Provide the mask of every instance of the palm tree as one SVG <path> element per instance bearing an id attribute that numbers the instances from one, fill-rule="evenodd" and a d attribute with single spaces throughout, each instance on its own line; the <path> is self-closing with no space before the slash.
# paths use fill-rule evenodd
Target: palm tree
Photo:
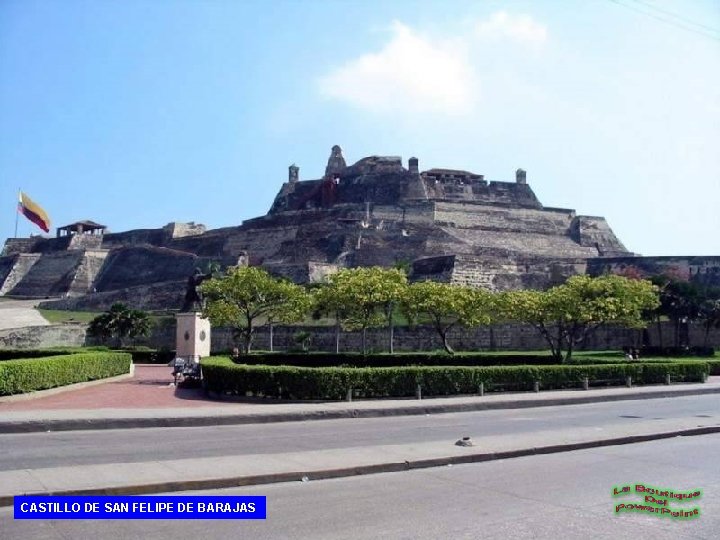
<path id="1" fill-rule="evenodd" d="M 111 306 L 110 310 L 100 315 L 91 321 L 89 327 L 89 334 L 105 339 L 116 338 L 116 346 L 122 347 L 124 338 L 133 338 L 147 335 L 151 327 L 151 322 L 148 314 L 143 311 L 128 308 L 125 304 L 120 303 L 116 303 Z"/>

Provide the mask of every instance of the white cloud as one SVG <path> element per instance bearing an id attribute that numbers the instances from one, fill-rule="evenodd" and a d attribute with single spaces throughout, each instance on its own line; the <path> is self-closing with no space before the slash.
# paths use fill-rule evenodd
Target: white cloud
<path id="1" fill-rule="evenodd" d="M 476 26 L 476 35 L 482 38 L 489 38 L 493 39 L 508 38 L 516 41 L 534 44 L 543 44 L 547 39 L 547 28 L 543 25 L 536 22 L 531 16 L 523 14 L 515 15 L 501 11 L 493 14 L 489 19 L 480 21 Z"/>
<path id="2" fill-rule="evenodd" d="M 362 109 L 377 112 L 403 112 L 418 113 L 433 112 L 457 115 L 471 111 L 480 91 L 473 69 L 467 58 L 464 40 L 434 42 L 420 35 L 404 24 L 395 21 L 392 29 L 393 35 L 389 43 L 379 52 L 366 54 L 347 63 L 319 80 L 319 87 L 322 95 L 347 102 Z"/>

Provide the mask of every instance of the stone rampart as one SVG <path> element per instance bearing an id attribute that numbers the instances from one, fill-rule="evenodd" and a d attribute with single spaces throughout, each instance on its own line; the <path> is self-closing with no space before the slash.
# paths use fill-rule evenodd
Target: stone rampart
<path id="1" fill-rule="evenodd" d="M 33 251 L 38 239 L 34 237 L 29 238 L 10 238 L 6 239 L 0 256 L 9 256 L 21 253 L 29 253 Z"/>
<path id="2" fill-rule="evenodd" d="M 0 257 L 0 295 L 8 294 L 24 277 L 30 269 L 39 259 L 42 254 L 30 253 L 19 253 L 12 256 L 4 257 Z"/>
<path id="3" fill-rule="evenodd" d="M 170 249 L 148 246 L 142 247 L 130 247 L 113 250 L 108 256 L 103 267 L 94 284 L 94 288 L 99 292 L 103 292 L 170 281 L 185 280 L 191 275 L 196 267 L 201 267 L 205 264 L 204 260 L 191 253 L 183 252 Z"/>
<path id="4" fill-rule="evenodd" d="M 75 234 L 68 237 L 69 239 L 67 249 L 72 250 L 76 250 L 80 249 L 87 250 L 97 250 L 101 249 L 103 239 L 102 235 L 88 234 Z"/>
<path id="5" fill-rule="evenodd" d="M 436 202 L 435 207 L 435 221 L 442 223 L 447 223 L 459 228 L 477 228 L 485 230 L 569 236 L 570 226 L 575 215 L 573 210 L 557 210 L 551 211 L 528 208 L 518 208 L 457 202 L 458 203 Z"/>
<path id="6" fill-rule="evenodd" d="M 163 227 L 163 230 L 168 238 L 172 239 L 190 236 L 196 236 L 205 233 L 206 229 L 205 225 L 193 222 L 184 223 L 176 222 L 172 222 Z"/>
<path id="7" fill-rule="evenodd" d="M 571 227 L 573 239 L 577 241 L 581 246 L 596 247 L 600 256 L 620 256 L 631 255 L 615 235 L 604 218 L 595 216 L 577 216 Z"/>
<path id="8" fill-rule="evenodd" d="M 43 254 L 29 269 L 19 281 L 7 294 L 12 296 L 40 298 L 67 294 L 71 289 L 78 266 L 83 262 L 85 251 L 63 251 Z"/>
<path id="9" fill-rule="evenodd" d="M 79 297 L 69 297 L 64 299 L 41 302 L 39 307 L 45 309 L 52 309 L 74 311 L 92 311 L 96 312 L 107 311 L 115 303 L 122 303 L 134 309 L 151 310 L 165 310 L 180 309 L 183 305 L 187 282 L 187 278 L 180 281 L 166 282 L 103 292 L 92 293 Z"/>

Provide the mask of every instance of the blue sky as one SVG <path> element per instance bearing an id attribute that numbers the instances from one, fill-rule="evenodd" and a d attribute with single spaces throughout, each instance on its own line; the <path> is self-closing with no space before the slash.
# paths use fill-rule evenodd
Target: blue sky
<path id="1" fill-rule="evenodd" d="M 13 236 L 18 187 L 47 210 L 55 227 L 80 219 L 93 219 L 115 231 L 160 227 L 171 221 L 197 221 L 212 228 L 235 225 L 266 212 L 294 161 L 304 179 L 321 177 L 332 145 L 340 144 L 349 163 L 368 155 L 418 156 L 421 169 L 440 167 L 471 170 L 496 180 L 512 181 L 516 167 L 526 168 L 529 182 L 545 206 L 575 208 L 580 214 L 604 216 L 628 249 L 646 255 L 720 255 L 720 3 L 715 0 L 441 1 L 320 1 L 120 0 L 60 1 L 6 0 L 0 3 L 0 202 L 0 238 Z M 18 236 L 41 232 L 21 216 Z"/>

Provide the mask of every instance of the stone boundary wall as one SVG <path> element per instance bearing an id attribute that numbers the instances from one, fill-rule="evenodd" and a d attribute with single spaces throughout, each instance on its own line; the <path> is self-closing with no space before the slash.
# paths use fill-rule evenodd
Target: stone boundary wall
<path id="1" fill-rule="evenodd" d="M 26 327 L 21 328 L 0 330 L 0 348 L 40 348 L 82 346 L 87 343 L 86 334 L 87 326 L 82 324 L 64 324 L 60 325 L 53 325 Z"/>
<path id="2" fill-rule="evenodd" d="M 535 329 L 527 325 L 507 324 L 494 326 L 452 330 L 448 341 L 456 351 L 490 350 L 547 350 L 547 343 Z M 297 326 L 276 326 L 273 330 L 274 350 L 296 349 L 298 345 L 294 338 L 299 332 L 307 331 L 311 334 L 310 349 L 316 351 L 335 352 L 335 328 L 326 326 L 301 327 Z M 641 347 L 643 331 L 613 327 L 605 327 L 597 330 L 580 349 L 585 350 L 619 350 L 626 346 Z M 442 343 L 436 331 L 431 327 L 395 328 L 394 347 L 395 351 L 429 351 L 442 349 Z M 174 349 L 175 331 L 174 325 L 156 329 L 148 338 L 138 340 L 137 344 L 158 348 Z M 228 328 L 212 328 L 211 343 L 213 353 L 230 350 L 236 345 Z M 368 351 L 383 352 L 388 350 L 388 333 L 386 329 L 374 329 L 367 332 Z M 342 332 L 340 338 L 340 350 L 344 352 L 361 352 L 361 332 Z M 265 326 L 257 329 L 253 344 L 254 349 L 269 350 L 269 328 Z M 690 336 L 692 345 L 703 345 L 704 330 L 696 325 L 691 327 Z M 671 324 L 663 323 L 663 345 L 672 345 L 673 329 Z M 720 348 L 720 329 L 713 329 L 709 336 L 708 345 Z M 659 345 L 657 326 L 653 325 L 647 329 L 651 345 Z"/>
<path id="3" fill-rule="evenodd" d="M 499 350 L 547 350 L 547 344 L 535 329 L 527 325 L 508 324 L 466 329 L 455 329 L 450 333 L 449 342 L 456 351 Z M 75 346 L 100 344 L 95 339 L 86 335 L 86 325 L 78 324 L 56 325 L 0 330 L 0 348 L 43 348 L 55 346 Z M 273 332 L 274 350 L 297 349 L 298 345 L 294 337 L 300 332 L 306 331 L 310 333 L 310 351 L 335 352 L 335 327 L 319 326 L 308 327 L 276 326 Z M 619 350 L 626 346 L 641 347 L 643 331 L 613 327 L 599 328 L 579 350 Z M 429 351 L 442 349 L 442 344 L 434 329 L 427 327 L 407 328 L 395 328 L 394 347 L 396 351 Z M 174 323 L 155 328 L 150 337 L 137 339 L 133 344 L 168 349 L 175 349 L 175 328 Z M 237 345 L 233 342 L 232 333 L 228 328 L 213 328 L 211 336 L 212 352 L 216 353 L 230 350 Z M 367 331 L 368 352 L 384 352 L 388 350 L 388 334 L 386 328 Z M 340 351 L 345 352 L 361 352 L 361 332 L 343 332 L 340 337 Z M 269 350 L 269 327 L 259 327 L 253 343 L 254 350 Z M 691 325 L 690 335 L 691 345 L 703 345 L 705 331 L 698 325 Z M 673 344 L 673 326 L 669 323 L 662 323 L 663 344 L 668 346 Z M 710 332 L 707 345 L 720 348 L 720 329 L 715 329 Z M 657 326 L 652 324 L 647 330 L 651 345 L 660 345 Z"/>

